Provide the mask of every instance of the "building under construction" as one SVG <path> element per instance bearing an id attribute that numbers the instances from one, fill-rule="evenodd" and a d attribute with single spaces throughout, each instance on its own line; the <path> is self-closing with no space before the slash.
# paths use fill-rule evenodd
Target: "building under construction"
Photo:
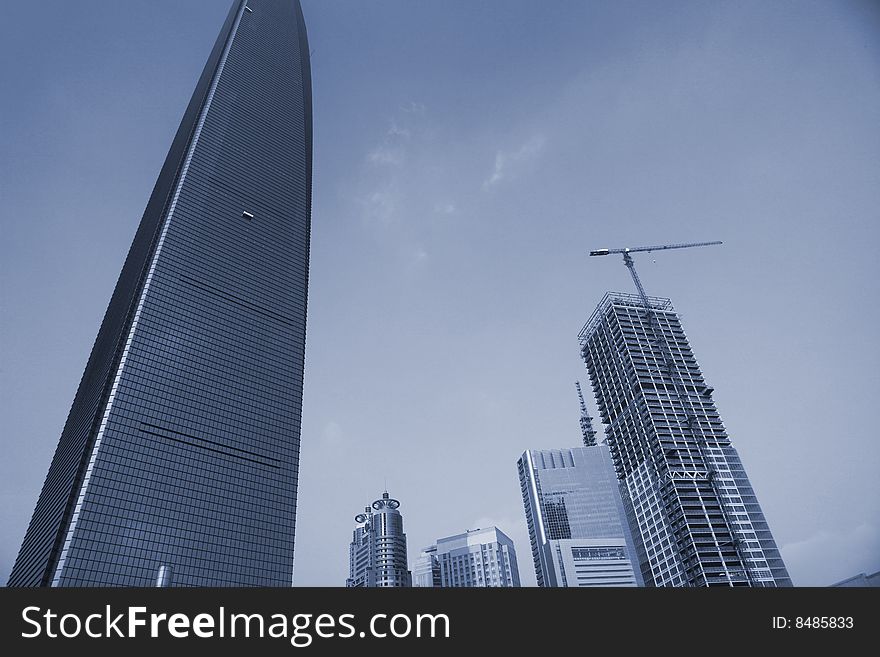
<path id="1" fill-rule="evenodd" d="M 635 540 L 642 574 L 647 586 L 791 586 L 791 581 L 738 455 L 733 448 L 712 399 L 713 389 L 707 385 L 670 300 L 646 296 L 631 266 L 640 294 L 607 293 L 579 334 L 580 347 L 591 381 Z"/>

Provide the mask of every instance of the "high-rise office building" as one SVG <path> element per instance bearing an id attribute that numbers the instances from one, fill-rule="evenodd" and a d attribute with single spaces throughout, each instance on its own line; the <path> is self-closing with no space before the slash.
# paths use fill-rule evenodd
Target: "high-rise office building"
<path id="1" fill-rule="evenodd" d="M 371 506 L 365 507 L 364 512 L 354 517 L 358 525 L 353 532 L 353 537 L 350 546 L 350 574 L 346 582 L 346 587 L 410 587 L 412 583 L 411 573 L 408 569 L 406 537 L 403 527 L 403 518 L 398 509 L 400 505 L 399 501 L 390 497 L 388 492 L 384 492 L 381 498 L 374 501 Z"/>
<path id="2" fill-rule="evenodd" d="M 514 545 L 510 538 L 496 527 L 490 528 L 469 530 L 464 533 L 439 539 L 436 544 L 423 550 L 418 563 L 419 573 L 418 586 L 429 587 L 521 587 Z"/>
<path id="3" fill-rule="evenodd" d="M 626 517 L 608 447 L 602 444 L 586 447 L 550 450 L 527 450 L 518 461 L 518 470 L 538 585 L 545 587 L 629 587 L 643 585 L 636 565 L 635 548 Z"/>
<path id="4" fill-rule="evenodd" d="M 218 585 L 288 586 L 292 583 L 310 235 L 312 124 L 309 49 L 299 0 L 235 0 L 189 103 L 142 218 L 106 312 L 9 581 L 9 586 Z"/>
<path id="5" fill-rule="evenodd" d="M 648 586 L 791 586 L 791 581 L 736 450 L 732 446 L 712 398 L 713 388 L 707 385 L 670 300 L 608 292 L 579 334 L 582 353 L 590 377 L 636 542 L 642 574 Z"/>

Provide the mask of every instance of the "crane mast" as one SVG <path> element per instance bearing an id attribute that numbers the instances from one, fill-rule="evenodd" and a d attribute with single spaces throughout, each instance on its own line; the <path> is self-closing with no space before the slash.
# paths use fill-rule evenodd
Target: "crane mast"
<path id="1" fill-rule="evenodd" d="M 578 394 L 581 414 L 580 419 L 580 424 L 584 446 L 591 447 L 597 445 L 596 432 L 592 424 L 592 420 L 587 408 L 579 381 L 574 381 Z"/>

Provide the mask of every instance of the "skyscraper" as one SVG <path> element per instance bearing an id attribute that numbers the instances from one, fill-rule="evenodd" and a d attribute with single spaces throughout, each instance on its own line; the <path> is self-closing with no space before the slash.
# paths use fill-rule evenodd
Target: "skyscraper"
<path id="1" fill-rule="evenodd" d="M 381 498 L 376 500 L 354 519 L 359 526 L 355 528 L 350 546 L 350 574 L 346 582 L 346 587 L 410 587 L 412 583 L 411 574 L 408 570 L 406 536 L 403 530 L 403 518 L 398 509 L 401 502 L 390 497 L 388 492 L 384 492 Z"/>
<path id="2" fill-rule="evenodd" d="M 551 450 L 527 450 L 518 461 L 519 476 L 538 585 L 545 587 L 604 587 L 639 586 L 642 582 L 635 564 L 635 551 L 607 445 L 592 445 L 588 447 Z"/>
<path id="3" fill-rule="evenodd" d="M 436 544 L 424 549 L 418 563 L 419 587 L 520 587 L 520 581 L 514 545 L 510 538 L 496 527 L 470 530 L 464 533 L 439 539 Z"/>
<path id="4" fill-rule="evenodd" d="M 283 586 L 292 584 L 310 233 L 312 129 L 309 49 L 299 0 L 235 0 L 184 115 L 136 233 L 95 342 L 9 582 L 10 586 L 159 585 L 242 585 Z"/>
<path id="5" fill-rule="evenodd" d="M 642 574 L 648 586 L 791 586 L 791 581 L 736 450 L 732 446 L 712 399 L 713 388 L 706 383 L 670 299 L 615 293 L 606 294 L 579 335 L 582 354 L 590 377 L 636 542 Z"/>

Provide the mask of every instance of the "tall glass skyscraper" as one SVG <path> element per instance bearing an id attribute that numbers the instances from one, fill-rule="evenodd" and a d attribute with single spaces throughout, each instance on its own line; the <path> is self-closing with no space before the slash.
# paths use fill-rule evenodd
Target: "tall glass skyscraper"
<path id="1" fill-rule="evenodd" d="M 544 587 L 629 587 L 642 585 L 641 577 L 636 567 L 635 550 L 607 445 L 594 445 L 587 447 L 551 450 L 527 450 L 518 461 L 518 470 L 538 585 Z"/>
<path id="2" fill-rule="evenodd" d="M 713 388 L 707 385 L 670 299 L 610 293 L 606 294 L 579 335 L 582 354 L 590 377 L 637 545 L 642 573 L 648 586 L 791 586 L 791 581 L 736 450 L 732 446 L 712 398 Z"/>
<path id="3" fill-rule="evenodd" d="M 346 587 L 411 587 L 412 577 L 408 567 L 406 537 L 403 526 L 403 518 L 399 510 L 400 502 L 390 497 L 388 492 L 384 492 L 381 498 L 374 501 L 371 506 L 365 507 L 364 512 L 355 516 L 355 522 L 359 524 L 354 531 L 350 548 L 350 574 L 346 582 Z"/>
<path id="4" fill-rule="evenodd" d="M 10 586 L 219 585 L 289 586 L 292 582 L 310 235 L 312 129 L 309 49 L 299 0 L 235 0 L 188 106 L 146 208 L 99 331 L 10 579 Z"/>

